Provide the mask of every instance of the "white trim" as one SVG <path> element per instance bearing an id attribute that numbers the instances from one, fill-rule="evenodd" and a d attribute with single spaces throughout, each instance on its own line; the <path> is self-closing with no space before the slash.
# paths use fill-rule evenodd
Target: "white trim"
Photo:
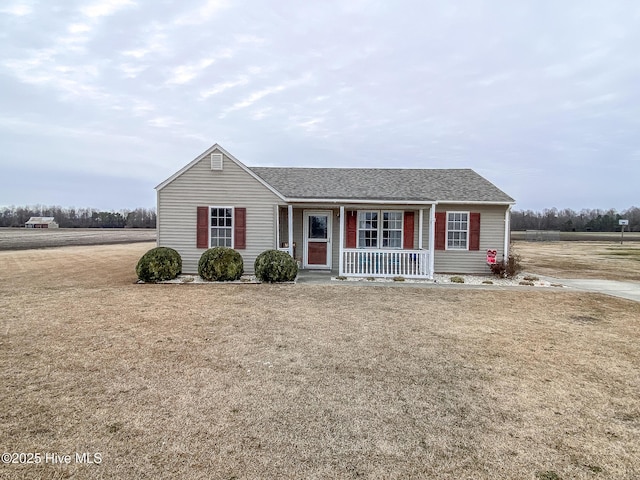
<path id="1" fill-rule="evenodd" d="M 275 223 L 276 227 L 275 244 L 274 248 L 276 249 L 280 249 L 281 247 L 280 230 L 280 205 L 275 204 L 277 205 L 273 206 L 275 207 Z"/>
<path id="2" fill-rule="evenodd" d="M 429 260 L 430 264 L 429 271 L 430 278 L 433 279 L 434 272 L 435 268 L 435 237 L 436 215 L 436 203 L 433 203 L 430 208 L 429 245 Z"/>
<path id="3" fill-rule="evenodd" d="M 347 248 L 342 251 L 344 270 L 342 274 L 346 276 L 359 277 L 357 276 L 386 277 L 400 276 L 408 278 L 430 278 L 429 267 L 430 261 L 428 252 L 424 250 L 370 249 Z"/>
<path id="4" fill-rule="evenodd" d="M 341 204 L 339 212 L 339 246 L 339 275 L 343 275 L 344 271 L 344 261 L 343 257 L 345 229 L 345 206 Z"/>
<path id="5" fill-rule="evenodd" d="M 292 205 L 288 205 L 288 211 L 287 209 L 288 217 L 287 216 L 288 223 L 288 237 L 289 251 L 291 256 L 294 257 L 293 234 L 293 207 Z"/>
<path id="6" fill-rule="evenodd" d="M 420 205 L 430 205 L 435 201 L 431 200 L 426 200 L 422 201 L 418 200 L 395 200 L 373 199 L 345 199 L 333 198 L 317 199 L 305 198 L 301 199 L 295 198 L 289 198 L 285 200 L 292 203 L 308 204 L 313 203 L 320 205 L 335 204 L 342 204 L 346 206 L 360 204 L 366 204 L 399 205 L 403 206 Z"/>
<path id="7" fill-rule="evenodd" d="M 303 268 L 318 269 L 326 269 L 331 270 L 332 264 L 332 224 L 333 210 L 303 210 Z M 328 219 L 327 232 L 327 238 L 326 242 L 327 246 L 327 257 L 325 265 L 308 265 L 308 223 L 309 217 L 314 215 L 322 216 L 326 215 Z"/>
<path id="8" fill-rule="evenodd" d="M 424 209 L 419 209 L 419 222 L 418 243 L 418 249 L 421 250 L 423 249 L 423 235 Z"/>
<path id="9" fill-rule="evenodd" d="M 470 211 L 446 211 L 446 215 L 445 219 L 446 223 L 445 234 L 445 250 L 458 251 L 469 251 L 470 235 Z M 449 221 L 449 214 L 466 214 L 467 216 L 466 244 L 466 248 L 461 248 L 449 247 L 449 239 L 448 235 L 449 231 L 448 225 Z M 457 231 L 462 231 L 460 230 L 454 230 Z"/>
<path id="10" fill-rule="evenodd" d="M 299 203 L 306 204 L 310 203 L 325 204 L 332 203 L 348 205 L 351 204 L 376 204 L 403 205 L 407 206 L 416 205 L 449 204 L 454 205 L 513 205 L 517 202 L 474 201 L 456 201 L 434 200 L 414 200 L 410 199 L 400 200 L 370 199 L 329 198 L 286 198 L 286 201 L 293 203 Z"/>
<path id="11" fill-rule="evenodd" d="M 161 245 L 160 242 L 161 241 L 160 236 L 160 217 L 159 213 L 160 209 L 160 195 L 159 191 L 156 191 L 156 245 L 157 247 Z"/>
<path id="12" fill-rule="evenodd" d="M 517 202 L 514 201 L 510 202 L 505 202 L 483 201 L 456 201 L 438 200 L 437 203 L 441 205 L 443 204 L 460 205 L 513 205 Z"/>
<path id="13" fill-rule="evenodd" d="M 504 261 L 508 261 L 509 256 L 510 242 L 510 231 L 511 209 L 511 205 L 506 209 L 505 216 L 505 226 L 504 249 Z"/>
<path id="14" fill-rule="evenodd" d="M 174 180 L 190 169 L 196 164 L 217 150 L 255 179 L 282 200 L 287 201 L 285 197 L 273 187 L 252 171 L 241 162 L 216 143 L 177 172 L 154 188 L 158 191 L 162 189 Z"/>
<path id="15" fill-rule="evenodd" d="M 212 248 L 212 240 L 211 229 L 214 228 L 211 224 L 211 208 L 220 209 L 231 209 L 231 244 L 231 248 L 235 248 L 235 207 L 231 206 L 226 206 L 212 205 L 208 207 L 208 241 L 209 245 L 208 248 Z M 223 228 L 228 228 L 227 226 Z"/>
<path id="16" fill-rule="evenodd" d="M 212 153 L 210 154 L 211 164 L 211 170 L 214 171 L 223 171 L 224 155 L 221 153 Z"/>
<path id="17" fill-rule="evenodd" d="M 402 250 L 404 246 L 404 230 L 405 226 L 404 219 L 404 213 L 408 210 L 396 209 L 392 210 L 386 209 L 363 209 L 361 210 L 356 210 L 357 215 L 356 234 L 356 244 L 358 249 L 383 249 Z M 377 242 L 377 246 L 373 247 L 364 247 L 359 245 L 360 219 L 360 213 L 378 213 Z M 384 239 L 383 238 L 384 229 L 383 225 L 385 213 L 402 213 L 400 230 L 401 234 L 399 247 L 391 247 L 382 245 Z M 389 231 L 398 231 L 398 229 L 386 229 Z"/>

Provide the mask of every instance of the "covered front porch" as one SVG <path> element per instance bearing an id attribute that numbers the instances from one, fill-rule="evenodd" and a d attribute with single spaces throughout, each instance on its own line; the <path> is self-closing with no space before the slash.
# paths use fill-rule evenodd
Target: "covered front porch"
<path id="1" fill-rule="evenodd" d="M 298 261 L 301 268 L 309 270 L 331 271 L 341 276 L 394 277 L 432 279 L 434 270 L 433 241 L 435 218 L 435 204 L 419 205 L 398 204 L 394 205 L 382 204 L 291 204 L 277 206 L 277 249 L 287 252 Z"/>

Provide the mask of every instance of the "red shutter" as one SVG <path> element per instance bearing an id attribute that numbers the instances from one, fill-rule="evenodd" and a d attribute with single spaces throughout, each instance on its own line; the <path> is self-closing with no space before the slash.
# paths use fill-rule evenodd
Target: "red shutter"
<path id="1" fill-rule="evenodd" d="M 446 212 L 436 212 L 435 235 L 435 250 L 445 250 L 446 240 Z"/>
<path id="2" fill-rule="evenodd" d="M 246 249 L 246 208 L 242 208 L 236 207 L 234 210 L 234 249 Z"/>
<path id="3" fill-rule="evenodd" d="M 346 227 L 346 248 L 356 248 L 357 244 L 357 211 L 346 211 L 347 218 Z"/>
<path id="4" fill-rule="evenodd" d="M 480 248 L 480 213 L 470 213 L 469 230 L 469 251 L 478 251 Z"/>
<path id="5" fill-rule="evenodd" d="M 409 250 L 414 248 L 414 211 L 404 211 L 404 231 L 403 248 Z"/>
<path id="6" fill-rule="evenodd" d="M 197 248 L 205 248 L 205 249 L 209 247 L 209 207 L 203 207 L 199 206 L 197 209 Z"/>

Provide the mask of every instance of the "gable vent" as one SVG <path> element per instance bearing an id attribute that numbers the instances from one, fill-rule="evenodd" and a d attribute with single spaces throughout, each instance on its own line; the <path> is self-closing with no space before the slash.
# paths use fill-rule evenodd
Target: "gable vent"
<path id="1" fill-rule="evenodd" d="M 211 170 L 223 170 L 223 155 L 219 153 L 212 153 L 211 156 Z"/>

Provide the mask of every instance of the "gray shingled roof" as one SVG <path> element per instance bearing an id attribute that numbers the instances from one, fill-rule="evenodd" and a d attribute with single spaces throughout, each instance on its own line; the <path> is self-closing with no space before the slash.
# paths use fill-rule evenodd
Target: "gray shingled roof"
<path id="1" fill-rule="evenodd" d="M 275 167 L 248 167 L 256 174 L 287 198 L 312 199 L 339 199 L 433 201 L 496 202 L 513 203 L 513 199 L 477 173 L 470 169 L 365 169 L 343 168 L 297 168 Z"/>

